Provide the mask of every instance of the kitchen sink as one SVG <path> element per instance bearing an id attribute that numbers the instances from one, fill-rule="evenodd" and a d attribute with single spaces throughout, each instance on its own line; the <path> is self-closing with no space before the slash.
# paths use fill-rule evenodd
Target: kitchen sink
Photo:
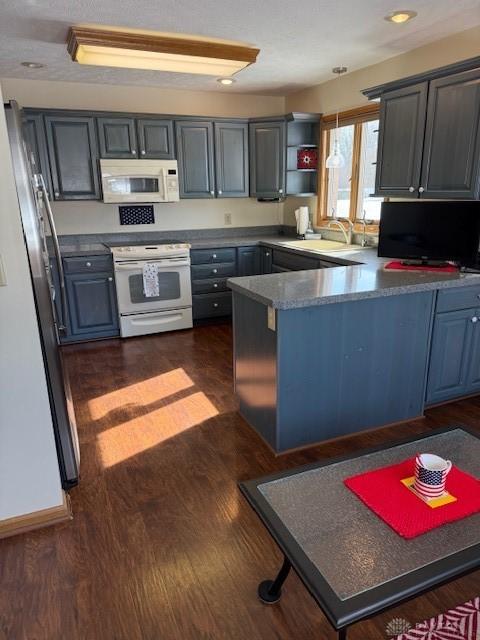
<path id="1" fill-rule="evenodd" d="M 311 239 L 309 240 L 287 241 L 282 243 L 284 246 L 292 248 L 310 250 L 322 252 L 360 251 L 363 249 L 358 245 L 346 244 L 341 242 L 321 239 Z"/>

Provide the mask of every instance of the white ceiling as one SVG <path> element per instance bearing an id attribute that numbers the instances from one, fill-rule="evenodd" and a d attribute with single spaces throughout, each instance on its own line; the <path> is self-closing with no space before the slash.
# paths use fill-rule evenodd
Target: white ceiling
<path id="1" fill-rule="evenodd" d="M 173 88 L 284 95 L 331 78 L 331 67 L 342 64 L 353 70 L 378 62 L 451 34 L 480 24 L 480 0 L 278 0 L 19 0 L 12 2 L 1 0 L 0 5 L 0 77 L 30 78 L 74 82 L 153 86 Z M 257 63 L 239 73 L 234 87 L 222 88 L 212 77 L 149 71 L 82 66 L 71 61 L 66 50 L 65 41 L 69 25 L 91 23 L 192 34 L 247 42 L 261 50 Z M 398 9 L 411 9 L 418 12 L 418 17 L 405 25 L 394 25 L 383 20 L 384 15 Z M 31 70 L 19 65 L 23 61 L 37 61 L 47 65 L 43 69 Z"/>

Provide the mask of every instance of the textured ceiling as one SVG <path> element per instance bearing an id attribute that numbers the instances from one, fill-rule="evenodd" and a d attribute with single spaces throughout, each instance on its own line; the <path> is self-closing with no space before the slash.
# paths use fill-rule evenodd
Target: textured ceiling
<path id="1" fill-rule="evenodd" d="M 284 95 L 331 78 L 331 67 L 341 64 L 352 70 L 373 64 L 451 34 L 480 24 L 480 1 L 475 0 L 300 0 L 295 2 L 284 0 L 105 0 L 19 0 L 12 2 L 0 1 L 0 77 L 30 78 L 60 81 L 131 85 L 160 86 L 171 88 Z M 200 35 L 246 42 L 261 49 L 257 63 L 237 74 L 237 84 L 228 88 L 220 87 L 213 77 L 83 66 L 71 61 L 66 51 L 65 41 L 69 25 L 82 23 L 103 24 Z M 394 10 L 406 8 L 418 11 L 418 17 L 405 25 L 394 25 L 383 20 L 384 16 Z M 46 64 L 45 68 L 33 71 L 19 65 L 23 61 L 36 61 Z"/>

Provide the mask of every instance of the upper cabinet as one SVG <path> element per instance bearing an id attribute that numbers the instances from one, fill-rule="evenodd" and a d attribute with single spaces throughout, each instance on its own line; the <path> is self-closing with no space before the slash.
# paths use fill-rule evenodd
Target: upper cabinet
<path id="1" fill-rule="evenodd" d="M 215 198 L 214 171 L 214 148 L 213 123 L 202 121 L 178 121 L 176 125 L 176 137 L 180 184 L 180 198 Z"/>
<path id="2" fill-rule="evenodd" d="M 423 145 L 428 88 L 428 83 L 423 83 L 385 93 L 382 97 L 380 116 L 380 124 L 377 159 L 376 186 L 377 195 L 396 195 L 404 197 L 417 196 L 420 185 Z"/>
<path id="3" fill-rule="evenodd" d="M 45 120 L 46 132 L 54 198 L 58 200 L 73 200 L 100 199 L 100 194 L 98 167 L 98 151 L 96 138 L 94 117 L 88 116 L 64 116 L 46 115 Z"/>
<path id="4" fill-rule="evenodd" d="M 216 194 L 218 198 L 243 197 L 248 197 L 249 193 L 248 160 L 248 124 L 239 122 L 214 122 L 215 142 L 215 163 L 216 185 Z"/>
<path id="5" fill-rule="evenodd" d="M 23 121 L 23 130 L 28 150 L 33 156 L 34 169 L 36 173 L 41 173 L 44 179 L 50 197 L 52 197 L 52 191 L 50 171 L 43 118 L 42 114 L 28 114 Z"/>
<path id="6" fill-rule="evenodd" d="M 480 69 L 435 80 L 430 83 L 423 161 L 421 186 L 424 190 L 423 196 L 429 198 L 466 198 L 471 199 L 479 197 L 480 129 Z"/>
<path id="7" fill-rule="evenodd" d="M 476 68 L 454 73 L 452 68 L 437 69 L 422 76 L 423 81 L 409 84 L 407 79 L 365 91 L 368 97 L 380 97 L 381 103 L 379 140 L 376 181 L 376 196 L 476 199 L 480 199 L 480 72 L 478 60 L 455 64 L 455 68 L 476 65 Z"/>
<path id="8" fill-rule="evenodd" d="M 116 158 L 131 159 L 138 157 L 135 124 L 134 118 L 100 117 L 97 121 L 100 149 L 100 154 L 102 158 Z"/>
<path id="9" fill-rule="evenodd" d="M 286 147 L 285 142 L 286 124 L 284 120 L 265 122 L 251 122 L 249 126 L 250 130 L 250 195 L 259 199 L 283 198 L 285 194 L 285 159 Z"/>
<path id="10" fill-rule="evenodd" d="M 178 159 L 180 183 L 180 197 L 185 198 L 214 198 L 249 197 L 248 168 L 248 124 L 240 121 L 219 121 L 176 121 L 177 160 Z"/>
<path id="11" fill-rule="evenodd" d="M 137 123 L 138 149 L 140 158 L 151 159 L 175 159 L 174 147 L 173 121 L 159 118 L 138 118 Z"/>

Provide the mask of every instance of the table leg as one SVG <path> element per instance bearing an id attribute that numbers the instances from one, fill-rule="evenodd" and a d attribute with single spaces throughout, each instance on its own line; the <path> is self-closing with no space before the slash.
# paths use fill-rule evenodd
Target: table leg
<path id="1" fill-rule="evenodd" d="M 338 640 L 347 640 L 347 628 L 343 628 L 338 631 Z"/>
<path id="2" fill-rule="evenodd" d="M 291 564 L 288 558 L 285 555 L 283 564 L 275 580 L 266 580 L 260 583 L 258 590 L 258 595 L 261 601 L 266 604 L 273 604 L 279 601 L 281 596 L 281 588 L 287 577 L 291 568 Z"/>

